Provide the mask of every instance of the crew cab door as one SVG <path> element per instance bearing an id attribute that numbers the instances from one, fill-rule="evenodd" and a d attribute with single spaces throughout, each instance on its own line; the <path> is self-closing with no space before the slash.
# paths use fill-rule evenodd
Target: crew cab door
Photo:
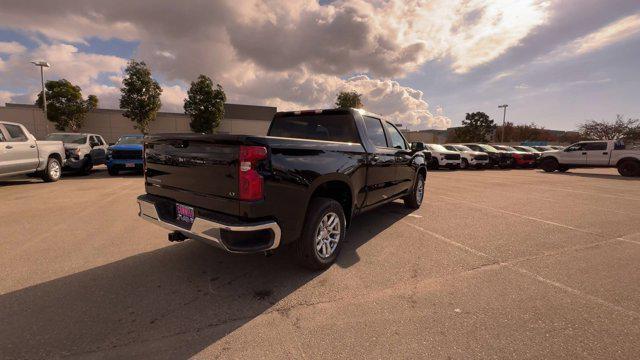
<path id="1" fill-rule="evenodd" d="M 0 124 L 0 131 L 4 132 L 5 141 L 0 143 L 3 148 L 2 158 L 0 158 L 1 174 L 8 174 L 13 173 L 17 174 L 31 172 L 37 169 L 39 162 L 37 146 L 35 140 L 27 135 L 25 131 L 21 126 L 10 124 Z"/>
<path id="2" fill-rule="evenodd" d="M 384 125 L 387 134 L 387 138 L 390 142 L 389 146 L 396 149 L 395 156 L 396 179 L 397 184 L 396 189 L 397 193 L 410 189 L 412 185 L 413 179 L 415 174 L 415 170 L 412 166 L 412 154 L 406 141 L 398 129 L 392 124 L 386 121 L 385 120 Z"/>
<path id="3" fill-rule="evenodd" d="M 564 150 L 559 152 L 556 154 L 560 163 L 563 164 L 583 166 L 586 165 L 587 153 L 585 147 L 585 143 L 577 143 L 568 147 Z"/>
<path id="4" fill-rule="evenodd" d="M 107 146 L 100 136 L 95 135 L 91 135 L 89 139 L 89 143 L 91 147 L 91 154 L 93 161 L 94 165 L 104 164 L 106 160 L 106 156 Z"/>
<path id="5" fill-rule="evenodd" d="M 365 206 L 373 205 L 384 201 L 395 195 L 396 173 L 396 153 L 398 150 L 389 146 L 387 139 L 381 120 L 370 116 L 363 116 L 368 139 L 375 145 L 375 151 L 369 154 L 366 184 L 367 194 L 365 202 Z"/>
<path id="6" fill-rule="evenodd" d="M 586 159 L 586 164 L 590 166 L 605 166 L 609 164 L 610 155 L 611 155 L 610 151 L 607 147 L 607 142 L 603 141 L 602 142 L 591 142 L 585 143 Z"/>

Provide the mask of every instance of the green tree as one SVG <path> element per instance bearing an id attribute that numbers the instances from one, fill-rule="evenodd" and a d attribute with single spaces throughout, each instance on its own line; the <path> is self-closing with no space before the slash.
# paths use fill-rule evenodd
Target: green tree
<path id="1" fill-rule="evenodd" d="M 55 123 L 55 128 L 61 131 L 71 130 L 75 132 L 79 130 L 82 126 L 86 117 L 87 112 L 96 108 L 98 104 L 98 98 L 94 95 L 89 95 L 86 100 L 83 99 L 80 87 L 72 84 L 66 78 L 54 81 L 47 81 L 45 85 L 47 104 L 47 119 Z M 43 108 L 43 95 L 41 90 L 35 103 L 38 107 Z"/>
<path id="2" fill-rule="evenodd" d="M 489 118 L 489 116 L 483 112 L 476 112 L 472 113 L 467 113 L 464 120 L 462 122 L 462 127 L 455 129 L 454 137 L 456 138 L 458 142 L 483 142 L 491 139 L 494 132 L 495 132 L 496 126 L 493 120 Z"/>
<path id="3" fill-rule="evenodd" d="M 159 84 L 151 77 L 151 73 L 146 64 L 132 59 L 129 62 L 125 70 L 125 77 L 123 80 L 123 86 L 121 89 L 120 108 L 124 110 L 123 115 L 135 123 L 134 127 L 145 134 L 149 132 L 149 126 L 152 121 L 155 121 L 157 113 L 161 107 L 161 102 L 160 97 L 162 90 Z"/>
<path id="4" fill-rule="evenodd" d="M 214 90 L 213 81 L 208 77 L 201 74 L 196 81 L 191 83 L 187 99 L 184 100 L 184 107 L 185 113 L 191 117 L 190 125 L 191 130 L 197 133 L 213 133 L 214 129 L 218 127 L 224 115 L 224 104 L 226 101 L 226 94 L 219 83 Z"/>
<path id="5" fill-rule="evenodd" d="M 363 105 L 361 97 L 363 96 L 355 91 L 345 92 L 347 91 L 343 91 L 338 94 L 337 99 L 335 103 L 336 108 L 363 108 Z"/>
<path id="6" fill-rule="evenodd" d="M 605 121 L 599 121 L 591 120 L 579 125 L 579 131 L 581 136 L 585 138 L 598 140 L 603 139 L 610 140 L 623 139 L 632 141 L 636 141 L 640 140 L 640 119 L 627 119 L 626 121 L 622 115 L 617 115 L 616 120 L 611 122 Z"/>

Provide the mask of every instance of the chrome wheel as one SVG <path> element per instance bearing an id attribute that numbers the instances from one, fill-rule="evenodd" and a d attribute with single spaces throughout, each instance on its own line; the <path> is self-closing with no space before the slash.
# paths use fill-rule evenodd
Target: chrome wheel
<path id="1" fill-rule="evenodd" d="M 337 214 L 333 212 L 326 213 L 318 225 L 316 232 L 315 245 L 316 252 L 320 258 L 324 259 L 330 257 L 334 252 L 340 239 L 341 229 L 340 220 Z"/>
<path id="2" fill-rule="evenodd" d="M 415 193 L 416 198 L 416 202 L 417 204 L 421 204 L 424 194 L 424 179 L 421 177 L 419 177 L 419 179 L 418 184 L 417 184 Z"/>
<path id="3" fill-rule="evenodd" d="M 48 170 L 49 174 L 50 177 L 55 180 L 60 178 L 61 174 L 61 169 L 60 164 L 56 161 L 50 161 Z"/>

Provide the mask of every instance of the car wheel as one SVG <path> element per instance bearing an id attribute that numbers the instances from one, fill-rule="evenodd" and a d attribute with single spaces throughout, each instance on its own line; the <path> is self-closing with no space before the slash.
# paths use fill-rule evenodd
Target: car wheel
<path id="1" fill-rule="evenodd" d="M 569 169 L 569 167 L 565 165 L 560 165 L 558 168 L 558 172 L 559 172 L 563 173 L 568 171 Z"/>
<path id="2" fill-rule="evenodd" d="M 119 169 L 115 167 L 109 167 L 108 170 L 108 174 L 111 176 L 117 176 L 119 173 Z"/>
<path id="3" fill-rule="evenodd" d="M 460 169 L 465 169 L 469 168 L 469 164 L 467 159 L 464 158 L 461 160 Z"/>
<path id="4" fill-rule="evenodd" d="M 93 167 L 93 163 L 91 158 L 90 157 L 86 157 L 84 160 L 83 164 L 79 172 L 82 175 L 88 175 L 90 174 Z"/>
<path id="5" fill-rule="evenodd" d="M 49 158 L 45 169 L 42 174 L 42 179 L 46 182 L 55 182 L 59 180 L 61 176 L 62 172 L 62 167 L 59 161 L 54 157 Z"/>
<path id="6" fill-rule="evenodd" d="M 417 209 L 420 207 L 424 197 L 425 182 L 425 178 L 422 174 L 418 174 L 418 176 L 413 188 L 410 194 L 403 198 L 405 206 L 411 209 Z"/>
<path id="7" fill-rule="evenodd" d="M 346 233 L 346 220 L 342 206 L 336 200 L 325 198 L 314 198 L 311 201 L 306 217 L 302 235 L 295 243 L 296 253 L 298 262 L 303 266 L 312 270 L 323 270 L 328 268 L 334 263 L 340 252 Z"/>
<path id="8" fill-rule="evenodd" d="M 541 169 L 546 172 L 553 172 L 559 169 L 559 165 L 558 161 L 554 158 L 547 158 L 542 161 L 540 165 Z"/>
<path id="9" fill-rule="evenodd" d="M 619 163 L 617 167 L 619 174 L 626 177 L 639 176 L 640 176 L 640 162 L 634 160 L 628 159 L 630 160 L 624 160 Z"/>

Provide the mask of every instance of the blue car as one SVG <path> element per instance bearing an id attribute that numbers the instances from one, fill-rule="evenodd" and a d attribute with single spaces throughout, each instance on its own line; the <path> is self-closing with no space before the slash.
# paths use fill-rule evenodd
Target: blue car
<path id="1" fill-rule="evenodd" d="M 113 176 L 118 175 L 120 171 L 130 170 L 138 172 L 143 172 L 143 146 L 142 144 L 144 135 L 125 135 L 120 137 L 116 144 L 110 147 L 107 151 L 107 159 L 106 164 L 108 169 L 108 173 Z"/>

